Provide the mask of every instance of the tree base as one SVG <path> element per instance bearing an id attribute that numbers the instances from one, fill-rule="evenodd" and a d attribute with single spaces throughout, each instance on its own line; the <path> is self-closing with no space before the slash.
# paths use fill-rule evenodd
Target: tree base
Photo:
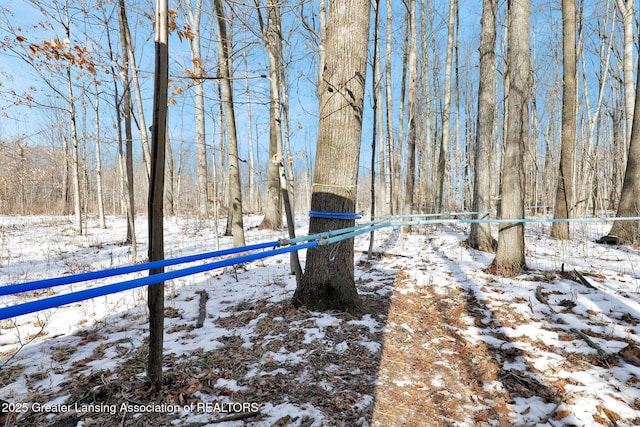
<path id="1" fill-rule="evenodd" d="M 618 238 L 620 237 L 610 235 L 606 235 L 596 240 L 596 243 L 600 244 L 604 244 L 616 246 L 623 244 L 622 239 Z"/>
<path id="2" fill-rule="evenodd" d="M 297 308 L 304 306 L 309 310 L 326 311 L 333 310 L 358 314 L 362 311 L 362 304 L 355 288 L 354 284 L 350 286 L 343 283 L 338 285 L 329 282 L 323 283 L 309 283 L 303 280 L 300 287 L 296 289 L 291 303 Z"/>
<path id="3" fill-rule="evenodd" d="M 469 248 L 483 252 L 490 253 L 496 253 L 498 246 L 497 240 L 492 238 L 490 241 L 485 240 L 476 242 L 475 246 L 469 239 L 464 241 L 464 244 Z"/>
<path id="4" fill-rule="evenodd" d="M 265 217 L 261 223 L 257 226 L 258 230 L 266 230 L 279 231 L 283 229 L 283 225 L 281 221 L 279 224 L 270 220 Z"/>
<path id="5" fill-rule="evenodd" d="M 528 267 L 524 263 L 520 265 L 499 265 L 494 262 L 487 268 L 489 274 L 495 275 L 503 277 L 514 277 L 522 274 L 528 272 Z"/>

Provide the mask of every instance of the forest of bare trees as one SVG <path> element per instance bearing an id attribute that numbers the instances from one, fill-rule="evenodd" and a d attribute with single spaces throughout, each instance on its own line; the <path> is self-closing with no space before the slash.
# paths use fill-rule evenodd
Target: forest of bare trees
<path id="1" fill-rule="evenodd" d="M 358 40 L 358 52 L 368 52 L 366 72 L 358 71 L 365 93 L 360 113 L 361 138 L 354 148 L 358 162 L 343 183 L 316 182 L 319 176 L 337 178 L 346 170 L 335 171 L 346 157 L 327 162 L 324 171 L 313 170 L 324 116 L 322 94 L 342 94 L 326 82 L 328 28 L 335 3 L 325 0 L 296 2 L 280 1 L 227 2 L 222 0 L 182 0 L 169 3 L 169 56 L 165 215 L 191 214 L 201 219 L 229 218 L 226 231 L 242 242 L 242 213 L 264 213 L 263 228 L 282 228 L 281 177 L 298 214 L 308 210 L 315 190 L 341 187 L 360 209 L 376 215 L 457 210 L 493 211 L 490 217 L 513 218 L 545 212 L 563 218 L 605 214 L 632 215 L 638 211 L 637 192 L 638 131 L 634 133 L 636 35 L 634 31 L 635 6 L 633 0 L 604 0 L 596 5 L 582 0 L 525 2 L 414 0 L 377 2 L 368 6 L 372 17 L 367 39 Z M 127 241 L 135 243 L 135 214 L 146 214 L 150 174 L 154 17 L 148 4 L 124 1 L 61 0 L 44 3 L 26 0 L 3 6 L 0 15 L 2 71 L 0 77 L 0 213 L 70 215 L 79 234 L 89 216 L 121 215 L 130 217 Z M 493 237 L 489 229 L 480 225 L 471 228 L 470 245 L 492 251 L 500 239 L 521 239 L 516 225 Z M 637 223 L 619 222 L 605 240 L 617 242 L 637 239 Z M 553 226 L 554 237 L 567 238 L 571 229 L 566 225 Z M 350 130 L 338 129 L 346 139 Z"/>

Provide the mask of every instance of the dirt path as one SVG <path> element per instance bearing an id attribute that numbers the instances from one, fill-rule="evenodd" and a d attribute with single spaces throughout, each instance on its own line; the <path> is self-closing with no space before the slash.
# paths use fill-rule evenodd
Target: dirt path
<path id="1" fill-rule="evenodd" d="M 396 279 L 387 322 L 372 424 L 376 426 L 401 425 L 452 425 L 459 422 L 479 426 L 484 425 L 489 420 L 508 426 L 508 395 L 499 391 L 489 392 L 482 387 L 484 382 L 497 380 L 498 369 L 483 345 L 471 345 L 457 331 L 468 327 L 467 300 L 458 288 L 446 294 L 438 294 L 433 287 L 422 287 L 417 291 L 413 291 L 412 280 L 400 271 Z"/>

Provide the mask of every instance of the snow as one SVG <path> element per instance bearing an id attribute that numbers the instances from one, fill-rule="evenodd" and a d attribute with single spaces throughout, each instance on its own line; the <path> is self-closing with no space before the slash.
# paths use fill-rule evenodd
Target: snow
<path id="1" fill-rule="evenodd" d="M 176 280 L 166 283 L 165 371 L 175 384 L 164 392 L 163 399 L 181 406 L 165 421 L 176 426 L 198 423 L 203 426 L 231 413 L 191 409 L 189 405 L 200 403 L 256 403 L 260 414 L 256 417 L 210 425 L 240 426 L 303 425 L 386 425 L 381 417 L 382 388 L 455 400 L 460 407 L 433 414 L 433 424 L 473 425 L 485 416 L 488 425 L 498 425 L 502 416 L 514 425 L 636 425 L 640 420 L 640 368 L 634 352 L 640 344 L 640 254 L 635 248 L 602 246 L 592 242 L 608 230 L 608 224 L 580 224 L 573 226 L 571 241 L 549 240 L 549 225 L 541 224 L 526 227 L 528 273 L 512 278 L 493 277 L 485 270 L 493 256 L 465 248 L 465 226 L 415 227 L 411 233 L 385 229 L 376 232 L 376 250 L 384 255 L 370 261 L 366 255 L 356 256 L 356 281 L 360 295 L 368 302 L 387 301 L 389 313 L 370 310 L 358 317 L 291 309 L 289 302 L 296 285 L 286 255 Z M 77 400 L 81 383 L 96 396 L 125 386 L 114 396 L 129 396 L 133 401 L 145 398 L 143 361 L 148 328 L 145 289 L 137 289 L 0 322 L 0 397 L 7 402 L 31 405 L 65 405 Z M 95 220 L 89 219 L 84 236 L 75 235 L 70 217 L 0 217 L 0 286 L 132 264 L 130 247 L 121 243 L 126 233 L 126 221 L 111 216 L 107 229 L 99 229 Z M 165 237 L 167 258 L 215 250 L 214 227 L 191 217 L 167 219 Z M 0 298 L 2 306 L 115 282 L 105 279 Z M 284 232 L 257 231 L 258 217 L 247 216 L 247 245 L 286 237 Z M 201 289 L 209 294 L 205 327 L 194 329 Z M 138 218 L 139 255 L 146 252 L 145 218 Z M 418 359 L 397 360 L 398 354 L 417 351 L 432 361 L 423 366 Z M 479 385 L 475 392 L 450 386 L 465 379 L 466 374 Z M 355 239 L 356 252 L 368 251 L 368 234 Z M 595 288 L 586 287 L 571 276 L 577 269 Z M 421 317 L 427 308 L 436 314 L 440 303 L 442 319 Z M 26 420 L 39 414 L 18 413 L 15 426 Z M 221 248 L 231 247 L 231 238 L 220 236 Z M 303 218 L 297 222 L 298 234 L 307 233 Z M 89 425 L 80 412 L 76 425 Z M 262 398 L 259 402 L 243 401 L 246 396 Z M 135 413 L 129 419 L 141 419 L 149 414 Z M 52 420 L 64 415 L 50 412 L 46 417 Z M 546 298 L 548 305 L 535 297 L 537 291 Z M 122 377 L 130 369 L 129 384 Z M 475 365 L 468 373 L 460 369 Z M 576 333 L 584 333 L 592 344 Z M 138 272 L 126 278 L 144 276 Z"/>

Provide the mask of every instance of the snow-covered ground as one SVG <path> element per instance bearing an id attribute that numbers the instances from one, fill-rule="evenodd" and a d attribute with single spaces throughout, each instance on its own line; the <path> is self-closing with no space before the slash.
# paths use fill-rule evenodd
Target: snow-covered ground
<path id="1" fill-rule="evenodd" d="M 566 242 L 547 239 L 549 226 L 539 224 L 527 227 L 527 275 L 506 279 L 485 272 L 493 256 L 466 248 L 464 226 L 414 227 L 411 233 L 392 228 L 376 232 L 375 258 L 367 259 L 368 234 L 356 238 L 356 280 L 363 304 L 362 316 L 295 309 L 290 303 L 296 284 L 285 255 L 174 280 L 166 284 L 165 339 L 165 385 L 159 393 L 151 390 L 145 378 L 147 319 L 144 288 L 128 291 L 0 322 L 0 405 L 15 412 L 1 415 L 0 425 L 108 426 L 115 425 L 237 426 L 414 425 L 577 425 L 640 425 L 640 253 L 634 248 L 601 246 L 592 242 L 609 230 L 607 224 L 573 225 L 573 240 Z M 89 219 L 86 236 L 76 235 L 69 217 L 0 217 L 0 286 L 131 264 L 130 247 L 120 244 L 126 234 L 125 221 L 111 217 L 105 230 Z M 166 258 L 217 250 L 214 226 L 193 217 L 166 220 Z M 115 282 L 114 278 L 0 298 L 0 306 Z M 258 231 L 259 216 L 245 218 L 247 245 L 285 237 L 285 232 Z M 202 292 L 207 291 L 206 317 L 202 328 L 196 328 Z M 139 254 L 146 254 L 146 224 L 139 218 Z M 230 238 L 219 236 L 220 248 L 231 247 Z M 306 233 L 306 220 L 298 221 L 298 234 Z"/>

